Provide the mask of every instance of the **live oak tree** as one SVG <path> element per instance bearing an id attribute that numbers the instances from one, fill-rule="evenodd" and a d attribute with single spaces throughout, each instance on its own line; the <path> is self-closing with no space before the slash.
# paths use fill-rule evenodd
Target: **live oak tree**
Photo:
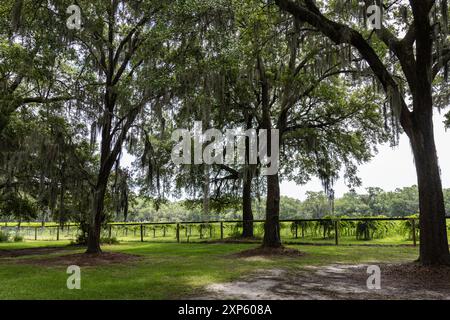
<path id="1" fill-rule="evenodd" d="M 15 216 L 20 220 L 36 216 L 39 211 L 51 210 L 55 214 L 57 196 L 44 197 L 51 184 L 52 196 L 59 190 L 58 184 L 53 178 L 46 184 L 38 182 L 51 177 L 45 174 L 50 173 L 48 159 L 41 161 L 46 157 L 43 144 L 54 142 L 58 138 L 46 135 L 48 126 L 37 118 L 37 113 L 47 106 L 70 99 L 64 91 L 64 86 L 57 82 L 56 70 L 63 43 L 58 39 L 53 38 L 50 27 L 56 19 L 41 1 L 32 2 L 16 0 L 17 1 L 4 1 L 0 6 L 1 23 L 0 28 L 0 139 L 0 177 L 1 185 L 0 190 L 3 214 Z M 47 163 L 47 168 L 42 167 L 42 163 Z M 48 124 L 54 123 L 50 119 Z M 55 201 L 46 201 L 50 198 Z"/>
<path id="2" fill-rule="evenodd" d="M 433 110 L 435 106 L 442 107 L 448 104 L 448 86 L 443 78 L 447 78 L 450 57 L 448 33 L 448 17 L 449 11 L 446 0 L 439 1 L 429 0 L 389 1 L 378 2 L 364 1 L 361 7 L 358 1 L 336 1 L 319 3 L 313 0 L 292 1 L 288 0 L 275 0 L 276 4 L 283 10 L 291 14 L 300 22 L 305 22 L 319 30 L 336 44 L 349 45 L 354 49 L 354 54 L 365 60 L 391 102 L 391 106 L 410 141 L 416 167 L 418 182 L 420 205 L 420 262 L 425 265 L 446 264 L 450 262 L 442 187 L 433 131 Z M 362 16 L 364 22 L 367 15 L 367 6 L 377 4 L 385 14 L 380 27 L 368 32 L 357 23 L 357 17 Z"/>
<path id="3" fill-rule="evenodd" d="M 21 204 L 30 203 L 36 213 L 41 213 L 44 220 L 47 210 L 53 219 L 63 222 L 73 217 L 74 207 L 86 199 L 80 190 L 86 190 L 86 180 L 79 173 L 86 173 L 88 158 L 83 147 L 83 138 L 78 139 L 73 126 L 76 121 L 67 121 L 64 103 L 73 99 L 67 92 L 68 88 L 60 76 L 59 70 L 62 66 L 61 58 L 64 54 L 67 42 L 61 35 L 57 17 L 50 9 L 50 5 L 45 1 L 27 1 L 16 0 L 2 2 L 0 9 L 1 20 L 0 27 L 0 79 L 1 84 L 0 89 L 0 179 L 1 183 L 0 190 L 2 202 L 8 206 L 2 210 L 21 218 L 25 212 L 30 210 L 21 209 Z M 84 160 L 78 162 L 75 153 Z"/>
<path id="4" fill-rule="evenodd" d="M 238 4 L 241 11 L 239 16 L 241 50 L 244 54 L 241 69 L 245 74 L 249 91 L 247 105 L 248 111 L 256 120 L 259 128 L 268 130 L 279 129 L 279 140 L 272 143 L 280 143 L 280 172 L 266 177 L 267 187 L 265 228 L 263 246 L 270 247 L 277 247 L 281 245 L 279 220 L 280 208 L 280 178 L 288 177 L 300 184 L 304 183 L 314 174 L 322 180 L 326 191 L 330 191 L 334 181 L 339 175 L 341 168 L 345 168 L 345 175 L 350 185 L 359 184 L 356 175 L 356 164 L 370 160 L 373 145 L 384 141 L 386 136 L 382 123 L 382 109 L 374 103 L 379 100 L 378 95 L 370 92 L 367 81 L 352 85 L 351 82 L 353 73 L 364 73 L 351 58 L 342 63 L 340 57 L 346 53 L 315 36 L 313 30 L 279 14 L 273 5 L 268 7 L 251 1 Z M 269 136 L 267 149 L 271 149 L 271 140 Z"/>
<path id="5" fill-rule="evenodd" d="M 8 124 L 4 129 L 0 141 L 1 148 L 0 169 L 0 198 L 3 205 L 0 209 L 0 214 L 14 216 L 20 221 L 26 220 L 32 217 L 36 219 L 39 213 L 43 222 L 48 217 L 62 224 L 68 221 L 82 221 L 90 200 L 86 195 L 95 161 L 89 154 L 89 144 L 86 138 L 77 131 L 77 126 L 68 123 L 60 113 L 61 107 L 50 108 L 48 104 L 46 108 L 30 107 L 18 113 L 11 114 Z"/>
<path id="6" fill-rule="evenodd" d="M 102 225 L 105 221 L 105 196 L 107 192 L 108 182 L 113 168 L 120 166 L 120 157 L 125 142 L 137 139 L 130 130 L 138 121 L 140 116 L 153 106 L 163 94 L 164 83 L 159 83 L 159 74 L 165 66 L 162 60 L 162 50 L 171 44 L 166 43 L 165 25 L 169 24 L 164 7 L 170 3 L 163 1 L 83 1 L 77 2 L 81 9 L 83 24 L 81 30 L 65 30 L 64 35 L 70 39 L 70 47 L 78 54 L 69 58 L 67 64 L 73 67 L 67 71 L 67 78 L 73 85 L 73 91 L 77 101 L 76 106 L 91 122 L 91 141 L 93 146 L 99 145 L 98 154 L 100 158 L 95 179 L 92 184 L 90 216 L 88 222 L 89 227 L 87 245 L 87 253 L 101 253 L 100 238 Z M 55 15 L 63 16 L 70 2 L 57 2 Z M 97 131 L 100 135 L 97 140 Z"/>
<path id="7" fill-rule="evenodd" d="M 195 0 L 179 3 L 172 8 L 171 21 L 171 35 L 170 46 L 165 57 L 165 62 L 172 67 L 168 70 L 164 81 L 167 94 L 165 99 L 143 118 L 131 131 L 140 130 L 144 134 L 127 150 L 137 158 L 134 164 L 137 171 L 137 180 L 140 195 L 154 204 L 157 209 L 166 202 L 169 195 L 176 198 L 187 195 L 186 208 L 202 208 L 203 216 L 197 219 L 205 220 L 229 208 L 237 208 L 239 204 L 238 196 L 240 191 L 241 168 L 233 168 L 223 165 L 174 165 L 171 159 L 171 152 L 175 144 L 171 139 L 171 135 L 174 130 L 182 128 L 192 130 L 194 122 L 201 120 L 204 130 L 211 126 L 225 130 L 242 124 L 242 111 L 235 111 L 230 108 L 231 104 L 229 93 L 230 83 L 235 76 L 234 70 L 231 66 L 230 41 L 234 34 L 232 30 L 233 13 L 228 1 L 208 2 Z"/>
<path id="8" fill-rule="evenodd" d="M 300 26 L 290 19 L 286 20 L 271 7 L 267 8 L 250 1 L 234 3 L 234 19 L 228 30 L 228 36 L 220 34 L 227 45 L 226 50 L 220 50 L 224 44 L 220 40 L 198 49 L 197 61 L 186 69 L 197 76 L 189 82 L 193 89 L 183 103 L 191 107 L 187 114 L 179 114 L 183 127 L 202 117 L 206 109 L 215 127 L 223 130 L 235 127 L 248 128 L 280 129 L 282 138 L 281 142 L 285 146 L 283 161 L 286 165 L 285 175 L 292 177 L 299 183 L 303 183 L 312 175 L 318 175 L 323 179 L 325 188 L 329 190 L 342 165 L 347 168 L 347 177 L 354 180 L 356 170 L 353 160 L 357 162 L 366 161 L 370 158 L 370 145 L 382 141 L 382 123 L 380 119 L 380 108 L 368 101 L 376 101 L 377 96 L 360 89 L 362 97 L 351 94 L 347 102 L 342 98 L 346 93 L 339 74 L 362 72 L 351 68 L 343 69 L 337 58 L 343 52 L 316 38 L 305 41 L 311 30 L 299 30 Z M 215 182 L 216 191 L 236 195 L 235 182 L 242 179 L 243 235 L 252 237 L 252 180 L 257 168 L 248 165 L 240 166 L 221 165 L 213 166 L 214 172 L 210 180 Z M 279 175 L 267 176 L 267 218 L 264 245 L 269 246 L 280 246 L 278 218 L 279 214 Z M 195 194 L 202 183 L 201 168 L 190 166 L 182 184 L 193 186 L 192 190 Z M 322 66 L 313 59 L 319 52 L 328 58 L 327 65 Z M 216 51 L 212 58 L 203 53 L 211 48 Z M 217 68 L 224 79 L 214 77 Z M 225 102 L 228 109 L 228 113 L 221 112 Z M 201 68 L 206 60 L 209 68 L 205 70 Z M 284 47 L 282 53 L 277 52 L 280 46 Z M 224 99 L 219 99 L 225 91 Z M 205 99 L 210 105 L 204 105 Z M 293 168 L 301 168 L 294 172 Z"/>
<path id="9" fill-rule="evenodd" d="M 161 197 L 160 188 L 149 187 L 163 181 L 164 196 L 170 191 L 176 197 L 184 195 L 189 197 L 188 203 L 203 207 L 203 220 L 208 219 L 213 213 L 235 205 L 238 201 L 236 195 L 239 189 L 236 181 L 239 180 L 239 171 L 224 165 L 220 166 L 202 164 L 174 166 L 171 162 L 170 153 L 175 143 L 169 141 L 173 130 L 182 128 L 192 130 L 195 121 L 201 121 L 203 132 L 211 127 L 225 130 L 241 123 L 241 112 L 230 110 L 229 85 L 234 71 L 230 66 L 230 42 L 233 35 L 233 13 L 227 0 L 210 3 L 202 1 L 187 1 L 174 8 L 173 15 L 176 36 L 170 49 L 170 63 L 175 66 L 170 74 L 171 78 L 166 89 L 171 92 L 171 107 L 162 112 L 159 117 L 164 119 L 164 131 L 158 121 L 147 121 L 145 128 L 149 134 L 147 139 L 141 143 L 140 157 L 148 167 L 145 171 L 148 179 L 141 179 L 144 193 L 157 198 Z M 228 170 L 232 170 L 233 176 L 229 174 Z"/>

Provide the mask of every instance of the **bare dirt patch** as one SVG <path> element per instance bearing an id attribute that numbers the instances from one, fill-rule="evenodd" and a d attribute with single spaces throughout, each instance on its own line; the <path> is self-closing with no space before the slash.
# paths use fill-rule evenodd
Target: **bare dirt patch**
<path id="1" fill-rule="evenodd" d="M 379 264 L 381 271 L 381 290 L 371 290 L 367 288 L 367 265 L 346 265 L 336 264 L 327 266 L 312 266 L 293 272 L 280 269 L 260 270 L 248 277 L 230 283 L 218 283 L 207 286 L 203 295 L 194 299 L 236 299 L 253 300 L 266 299 L 277 300 L 281 299 L 296 300 L 366 300 L 385 299 L 389 300 L 416 299 L 450 299 L 450 268 L 427 268 L 412 264 L 395 265 L 391 264 Z"/>
<path id="2" fill-rule="evenodd" d="M 389 279 L 398 277 L 413 285 L 426 287 L 427 288 L 435 288 L 450 289 L 450 270 L 450 266 L 442 266 L 438 267 L 432 266 L 422 266 L 417 263 L 410 263 L 408 264 L 396 264 L 384 265 L 382 271 L 385 276 Z M 450 295 L 450 290 L 449 291 L 449 297 Z"/>
<path id="3" fill-rule="evenodd" d="M 118 264 L 129 263 L 139 261 L 142 257 L 130 254 L 120 253 L 105 252 L 100 254 L 88 254 L 84 253 L 56 256 L 44 258 L 28 259 L 14 260 L 14 263 L 19 263 L 36 265 L 43 266 L 65 266 L 69 265 L 86 266 L 96 266 L 110 264 Z"/>
<path id="4" fill-rule="evenodd" d="M 60 247 L 41 247 L 37 248 L 16 249 L 10 250 L 0 250 L 0 258 L 10 258 L 26 256 L 33 255 L 43 255 L 57 253 L 66 252 L 71 249 L 70 248 Z"/>
<path id="5" fill-rule="evenodd" d="M 262 257 L 272 257 L 276 256 L 297 257 L 303 256 L 306 254 L 296 249 L 284 247 L 274 248 L 260 247 L 250 249 L 238 252 L 231 255 L 230 256 L 234 258 L 239 258 Z"/>

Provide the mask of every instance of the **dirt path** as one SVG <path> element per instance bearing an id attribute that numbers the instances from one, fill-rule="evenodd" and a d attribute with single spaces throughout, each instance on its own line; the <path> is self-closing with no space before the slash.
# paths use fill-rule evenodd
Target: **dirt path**
<path id="1" fill-rule="evenodd" d="M 381 269 L 381 290 L 369 290 L 366 284 L 368 276 L 367 265 L 341 265 L 337 264 L 320 267 L 308 267 L 300 271 L 290 272 L 281 269 L 261 270 L 246 278 L 228 283 L 218 283 L 207 286 L 204 294 L 194 299 L 241 299 L 248 300 L 252 299 L 315 300 L 330 299 L 334 300 L 347 299 L 363 300 L 372 299 L 450 299 L 450 268 L 430 269 L 411 264 L 401 265 L 379 265 Z"/>

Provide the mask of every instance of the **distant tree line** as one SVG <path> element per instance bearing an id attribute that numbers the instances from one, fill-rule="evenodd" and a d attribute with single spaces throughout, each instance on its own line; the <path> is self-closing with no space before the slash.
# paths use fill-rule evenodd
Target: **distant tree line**
<path id="1" fill-rule="evenodd" d="M 386 191 L 377 187 L 367 188 L 365 193 L 358 193 L 352 190 L 333 201 L 322 191 L 318 192 L 310 191 L 306 192 L 306 197 L 303 201 L 282 195 L 280 202 L 280 219 L 319 219 L 329 217 L 362 217 L 386 216 L 391 217 L 403 217 L 419 214 L 419 203 L 417 186 L 410 187 L 398 188 L 393 191 Z M 227 205 L 213 207 L 209 215 L 205 217 L 201 203 L 193 202 L 188 200 L 157 202 L 151 199 L 146 199 L 130 192 L 130 201 L 128 215 L 125 217 L 122 211 L 118 211 L 112 202 L 107 208 L 109 221 L 120 222 L 124 221 L 131 222 L 195 221 L 212 220 L 242 220 L 242 207 L 238 200 Z M 10 202 L 4 201 L 0 206 L 0 217 L 2 221 L 38 221 L 47 222 L 55 219 L 45 211 L 39 211 L 39 206 L 29 201 L 25 201 L 22 206 L 10 208 Z M 254 199 L 252 205 L 254 209 L 254 219 L 263 221 L 265 213 L 265 198 Z M 450 216 L 450 189 L 443 189 L 447 216 Z M 71 218 L 70 222 L 79 222 L 76 211 Z"/>
<path id="2" fill-rule="evenodd" d="M 324 192 L 307 191 L 305 200 L 302 201 L 282 195 L 280 203 L 280 219 L 311 219 L 324 218 L 332 216 L 341 217 L 373 217 L 377 216 L 402 217 L 419 214 L 419 203 L 417 186 L 398 188 L 393 191 L 386 191 L 377 187 L 367 188 L 365 193 L 358 193 L 353 190 L 336 199 L 333 204 Z M 130 208 L 129 221 L 150 221 L 154 222 L 169 221 L 200 221 L 205 218 L 202 211 L 202 207 L 193 205 L 186 201 L 165 202 L 158 209 L 152 201 L 145 201 L 139 197 Z M 211 212 L 207 219 L 212 220 L 237 220 L 242 219 L 242 208 L 238 205 L 232 205 Z M 258 220 L 264 219 L 265 209 L 265 199 L 255 199 L 253 205 L 254 211 L 254 218 Z M 446 205 L 447 216 L 450 216 L 450 189 L 444 189 L 444 197 Z M 118 216 L 114 219 L 121 222 L 124 217 Z"/>

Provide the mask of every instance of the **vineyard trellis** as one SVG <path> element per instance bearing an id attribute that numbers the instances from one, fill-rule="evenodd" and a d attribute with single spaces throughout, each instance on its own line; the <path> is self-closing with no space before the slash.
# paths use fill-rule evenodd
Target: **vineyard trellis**
<path id="1" fill-rule="evenodd" d="M 280 220 L 281 235 L 285 243 L 332 244 L 356 244 L 360 243 L 395 244 L 410 244 L 417 245 L 419 237 L 418 218 L 405 217 L 401 218 L 372 217 L 368 218 L 345 218 L 307 219 L 298 219 Z M 103 236 L 107 239 L 116 239 L 122 241 L 153 241 L 176 242 L 193 242 L 219 240 L 237 240 L 241 233 L 244 221 L 229 220 L 225 221 L 171 222 L 150 222 L 108 223 L 103 230 Z M 31 223 L 20 225 L 16 223 L 5 223 L 0 228 L 1 233 L 19 235 L 27 240 L 75 240 L 79 234 L 79 226 L 75 224 L 67 224 L 62 227 L 54 223 L 41 225 Z M 255 237 L 254 242 L 264 234 L 264 220 L 253 220 Z"/>

